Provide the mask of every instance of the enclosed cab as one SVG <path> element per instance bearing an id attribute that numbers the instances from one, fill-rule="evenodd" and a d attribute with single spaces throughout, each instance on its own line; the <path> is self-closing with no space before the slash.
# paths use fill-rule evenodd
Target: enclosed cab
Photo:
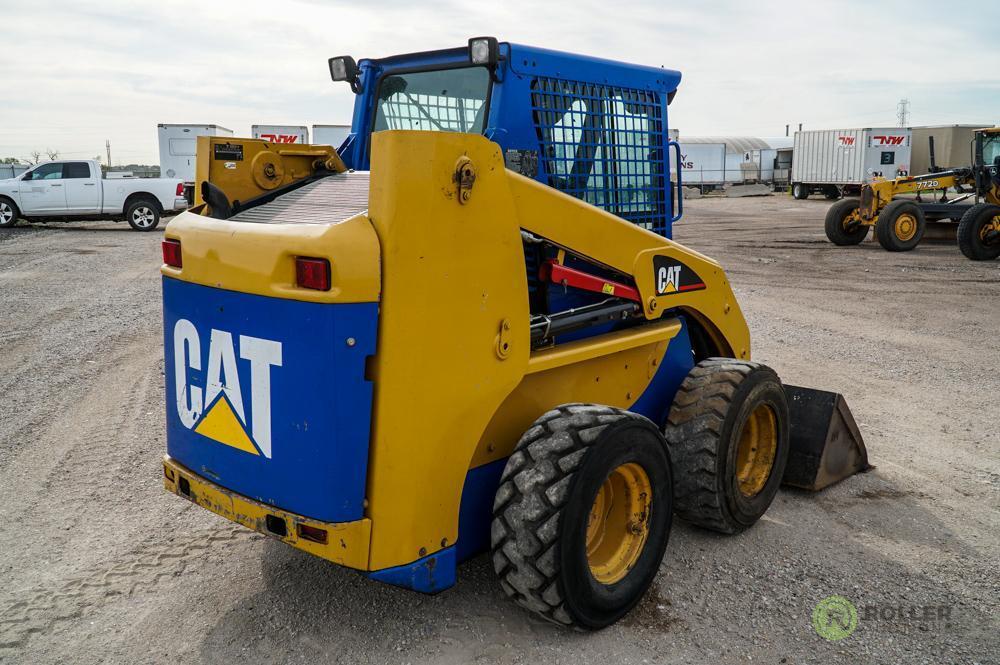
<path id="1" fill-rule="evenodd" d="M 668 133 L 668 109 L 682 76 L 675 70 L 630 64 L 475 37 L 467 47 L 356 61 L 347 55 L 329 60 L 332 78 L 349 83 L 356 96 L 351 133 L 340 154 L 349 167 L 366 171 L 371 163 L 371 133 L 389 129 L 451 131 L 480 134 L 501 146 L 507 168 L 555 188 L 668 238 L 672 237 L 672 223 L 680 218 L 680 186 L 671 187 L 669 162 L 671 145 L 679 157 L 679 148 Z"/>

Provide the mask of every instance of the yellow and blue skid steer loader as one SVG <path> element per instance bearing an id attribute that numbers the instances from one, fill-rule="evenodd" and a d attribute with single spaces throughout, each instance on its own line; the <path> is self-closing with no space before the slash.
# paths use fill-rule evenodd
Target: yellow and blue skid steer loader
<path id="1" fill-rule="evenodd" d="M 666 176 L 666 104 L 676 90 L 678 72 L 647 70 L 633 89 L 612 81 L 633 71 L 617 63 L 473 39 L 468 53 L 458 50 L 373 61 L 331 60 L 331 71 L 357 90 L 355 132 L 339 151 L 330 147 L 277 145 L 250 139 L 199 137 L 196 206 L 173 219 L 163 235 L 163 284 L 167 436 L 166 489 L 232 521 L 383 582 L 434 594 L 455 584 L 457 563 L 488 550 L 504 592 L 523 606 L 558 624 L 596 630 L 621 618 L 643 595 L 660 567 L 674 514 L 708 529 L 735 534 L 753 525 L 768 508 L 782 482 L 816 490 L 868 466 L 864 445 L 841 395 L 784 385 L 772 369 L 752 361 L 748 328 L 725 274 L 716 262 L 667 239 L 680 202 Z"/>
<path id="2" fill-rule="evenodd" d="M 499 147 L 483 137 L 460 133 L 387 131 L 373 134 L 371 172 L 348 171 L 332 149 L 277 147 L 258 140 L 202 138 L 199 152 L 205 202 L 175 218 L 165 230 L 163 275 L 168 445 L 164 466 L 166 489 L 233 521 L 381 581 L 430 593 L 453 586 L 457 562 L 490 549 L 503 590 L 517 602 L 557 623 L 595 629 L 617 620 L 637 602 L 659 569 L 674 512 L 702 526 L 733 534 L 752 525 L 766 510 L 784 477 L 802 486 L 819 487 L 867 466 L 860 438 L 839 395 L 783 386 L 771 369 L 751 361 L 748 329 L 725 274 L 716 261 L 505 168 Z M 569 292 L 594 295 L 593 302 L 563 310 L 552 309 Z M 276 169 L 291 181 L 275 189 L 260 188 L 261 174 Z"/>

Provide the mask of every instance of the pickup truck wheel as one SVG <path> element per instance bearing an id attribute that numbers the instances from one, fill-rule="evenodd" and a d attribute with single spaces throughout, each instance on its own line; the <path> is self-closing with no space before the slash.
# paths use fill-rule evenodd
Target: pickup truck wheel
<path id="1" fill-rule="evenodd" d="M 15 204 L 8 199 L 0 199 L 0 228 L 8 228 L 16 225 L 20 216 L 20 212 Z"/>
<path id="2" fill-rule="evenodd" d="M 144 199 L 140 199 L 131 203 L 126 210 L 126 218 L 131 227 L 137 231 L 150 231 L 154 229 L 158 226 L 160 218 L 159 206 L 154 202 Z"/>

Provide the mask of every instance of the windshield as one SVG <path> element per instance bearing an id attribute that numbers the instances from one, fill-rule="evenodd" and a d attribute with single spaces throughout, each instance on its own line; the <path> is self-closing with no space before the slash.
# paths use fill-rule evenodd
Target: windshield
<path id="1" fill-rule="evenodd" d="M 994 135 L 992 136 L 984 137 L 983 148 L 983 163 L 987 165 L 993 165 L 1000 155 L 1000 136 Z"/>
<path id="2" fill-rule="evenodd" d="M 485 67 L 476 67 L 386 75 L 380 82 L 374 131 L 390 129 L 448 131 L 471 133 L 482 133 L 485 124 L 486 102 L 489 93 L 490 75 Z"/>

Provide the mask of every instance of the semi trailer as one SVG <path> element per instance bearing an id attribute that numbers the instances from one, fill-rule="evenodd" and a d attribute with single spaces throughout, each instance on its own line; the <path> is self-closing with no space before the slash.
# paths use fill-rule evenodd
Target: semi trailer
<path id="1" fill-rule="evenodd" d="M 795 132 L 791 179 L 791 192 L 796 199 L 804 199 L 814 193 L 823 193 L 827 199 L 835 200 L 844 195 L 858 195 L 863 185 L 881 179 L 893 179 L 910 173 L 911 141 L 911 130 L 898 128 L 863 128 L 802 131 Z"/>

